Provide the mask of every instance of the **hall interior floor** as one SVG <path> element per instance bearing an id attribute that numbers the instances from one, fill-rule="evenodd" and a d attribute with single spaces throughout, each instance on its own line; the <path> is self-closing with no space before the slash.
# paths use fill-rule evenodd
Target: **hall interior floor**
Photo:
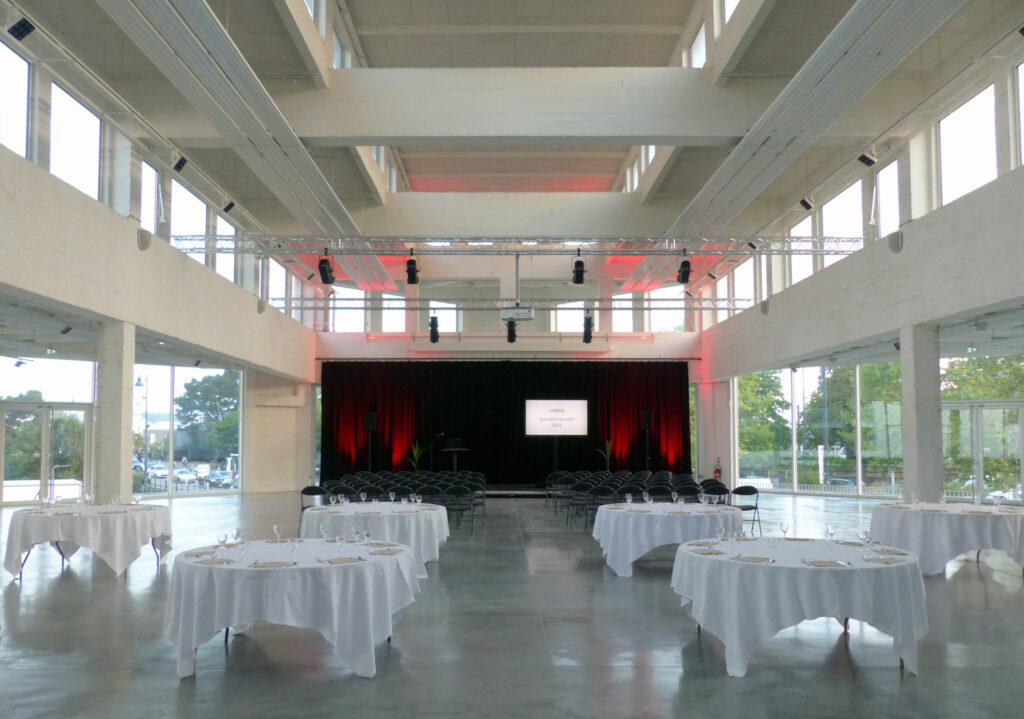
<path id="1" fill-rule="evenodd" d="M 745 679 L 726 676 L 721 643 L 706 633 L 699 635 L 669 586 L 674 547 L 661 547 L 637 562 L 632 579 L 617 578 L 604 564 L 599 546 L 579 524 L 569 527 L 538 499 L 488 499 L 487 519 L 454 530 L 415 603 L 398 620 L 392 644 L 378 646 L 376 678 L 357 678 L 316 632 L 260 623 L 245 635 L 233 635 L 226 649 L 218 637 L 199 648 L 196 675 L 180 682 L 175 675 L 176 649 L 161 633 L 172 562 L 160 567 L 147 547 L 123 580 L 83 549 L 62 573 L 56 550 L 39 546 L 26 564 L 23 584 L 6 577 L 1 593 L 0 702 L 4 717 L 411 717 L 744 717 L 1016 717 L 1021 704 L 1020 669 L 1024 664 L 1024 599 L 1020 568 L 999 552 L 978 563 L 962 558 L 949 564 L 945 575 L 925 578 L 930 629 L 918 647 L 920 676 L 901 676 L 889 637 L 858 621 L 847 636 L 834 619 L 817 619 L 779 633 L 756 654 Z M 179 498 L 169 501 L 176 552 L 214 542 L 217 534 L 240 526 L 248 539 L 271 537 L 273 524 L 283 521 L 290 536 L 298 531 L 297 495 L 279 494 Z M 872 500 L 762 495 L 764 533 L 778 535 L 778 520 L 787 518 L 799 536 L 823 537 L 826 523 L 839 526 L 838 538 L 851 538 L 869 525 Z M 4 539 L 13 508 L 0 510 Z"/>

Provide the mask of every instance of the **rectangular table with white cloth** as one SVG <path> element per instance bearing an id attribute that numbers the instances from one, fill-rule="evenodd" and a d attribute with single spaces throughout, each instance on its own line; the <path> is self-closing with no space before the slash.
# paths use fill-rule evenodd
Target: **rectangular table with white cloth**
<path id="1" fill-rule="evenodd" d="M 928 630 L 923 580 L 915 555 L 902 550 L 879 546 L 869 552 L 859 542 L 835 542 L 830 559 L 824 540 L 763 538 L 732 542 L 691 542 L 678 547 L 670 587 L 683 598 L 684 608 L 689 602 L 692 619 L 724 643 L 727 674 L 734 677 L 745 676 L 750 659 L 761 645 L 777 633 L 806 619 L 833 617 L 843 623 L 847 618 L 861 620 L 893 637 L 895 650 L 908 671 L 917 674 L 916 643 Z"/>
<path id="2" fill-rule="evenodd" d="M 430 504 L 406 504 L 390 502 L 374 503 L 348 503 L 307 509 L 302 514 L 299 535 L 306 538 L 323 538 L 322 531 L 326 531 L 326 538 L 332 539 L 338 536 L 350 538 L 353 529 L 369 532 L 373 539 L 399 543 L 411 547 L 417 566 L 417 573 L 420 578 L 427 578 L 425 563 L 439 559 L 439 548 L 450 536 L 446 510 L 442 507 Z"/>
<path id="3" fill-rule="evenodd" d="M 659 546 L 718 536 L 719 530 L 724 534 L 736 533 L 742 528 L 742 512 L 739 508 L 711 505 L 656 502 L 648 504 L 610 504 L 599 507 L 596 516 L 592 536 L 597 540 L 605 555 L 608 566 L 620 577 L 632 577 L 632 562 Z"/>
<path id="4" fill-rule="evenodd" d="M 202 548 L 185 552 L 175 557 L 164 625 L 165 635 L 178 646 L 178 676 L 182 678 L 195 673 L 196 649 L 228 626 L 243 633 L 257 620 L 315 630 L 328 641 L 359 677 L 373 677 L 376 672 L 374 648 L 392 635 L 392 616 L 412 603 L 420 590 L 413 555 L 408 547 L 386 542 L 358 543 L 305 539 L 244 542 L 220 549 Z"/>
<path id="5" fill-rule="evenodd" d="M 898 503 L 885 503 L 874 506 L 870 528 L 872 538 L 882 543 L 905 549 L 919 555 L 921 569 L 924 575 L 943 573 L 949 561 L 965 553 L 988 549 L 1003 550 L 1019 565 L 1024 566 L 1024 510 L 1017 507 L 996 507 L 987 505 L 927 503 L 902 504 Z"/>
<path id="6" fill-rule="evenodd" d="M 148 504 L 116 505 L 78 505 L 70 504 L 47 508 L 38 508 L 19 510 L 13 513 L 9 529 L 4 563 L 4 567 L 14 575 L 20 576 L 22 568 L 34 546 L 46 542 L 52 543 L 66 560 L 81 547 L 86 547 L 108 564 L 119 575 L 140 556 L 142 545 L 151 544 L 161 563 L 171 547 L 171 527 L 169 511 L 166 507 Z"/>

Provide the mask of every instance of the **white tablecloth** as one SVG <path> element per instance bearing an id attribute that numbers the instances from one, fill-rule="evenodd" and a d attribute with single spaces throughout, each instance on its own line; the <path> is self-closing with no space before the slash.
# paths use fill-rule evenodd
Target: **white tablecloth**
<path id="1" fill-rule="evenodd" d="M 1005 551 L 1020 565 L 1024 566 L 1024 511 L 1011 507 L 997 509 L 990 505 L 917 503 L 912 505 L 894 504 L 879 504 L 873 510 L 870 530 L 872 538 L 880 542 L 909 550 L 919 555 L 921 570 L 926 575 L 942 573 L 949 561 L 964 553 L 985 549 L 996 549 Z"/>
<path id="2" fill-rule="evenodd" d="M 632 562 L 658 546 L 705 538 L 713 538 L 720 527 L 726 533 L 738 531 L 742 525 L 742 512 L 738 508 L 695 504 L 655 503 L 649 504 L 629 504 L 607 505 L 598 508 L 592 533 L 604 552 L 608 566 L 620 577 L 630 577 L 632 573 Z"/>
<path id="3" fill-rule="evenodd" d="M 819 617 L 851 618 L 861 620 L 894 637 L 894 648 L 910 672 L 917 673 L 916 642 L 928 631 L 923 580 L 915 555 L 906 552 L 895 565 L 875 564 L 863 560 L 864 548 L 835 545 L 833 558 L 852 563 L 848 568 L 816 568 L 802 562 L 827 558 L 825 540 L 799 541 L 763 538 L 750 541 L 724 542 L 718 548 L 726 553 L 709 557 L 694 553 L 706 548 L 684 543 L 677 551 L 671 582 L 672 589 L 683 597 L 683 606 L 692 601 L 690 612 L 694 620 L 724 643 L 727 673 L 733 677 L 745 676 L 749 661 L 760 645 L 783 629 Z M 776 542 L 776 562 L 756 564 L 736 560 L 734 551 L 745 556 L 771 557 L 771 542 Z"/>
<path id="4" fill-rule="evenodd" d="M 327 526 L 329 539 L 339 535 L 350 539 L 353 529 L 369 531 L 373 540 L 383 540 L 407 545 L 412 549 L 417 565 L 417 573 L 420 578 L 427 578 L 425 562 L 438 560 L 440 547 L 449 536 L 447 513 L 443 507 L 427 504 L 414 505 L 397 503 L 381 502 L 376 505 L 359 503 L 310 508 L 302 513 L 299 536 L 309 538 L 321 538 L 320 526 Z"/>
<path id="5" fill-rule="evenodd" d="M 293 543 L 269 541 L 247 542 L 244 548 L 236 545 L 223 551 L 222 558 L 236 560 L 224 565 L 203 565 L 207 557 L 186 556 L 192 551 L 179 554 L 174 561 L 170 593 L 165 616 L 165 635 L 178 646 L 178 677 L 184 677 L 195 673 L 195 650 L 228 626 L 243 632 L 257 620 L 317 630 L 360 677 L 375 676 L 375 646 L 392 635 L 392 615 L 412 603 L 420 590 L 411 549 L 396 544 L 397 554 L 377 555 L 370 553 L 392 549 L 359 544 L 307 539 Z M 264 569 L 251 567 L 255 561 L 296 561 L 294 566 Z M 334 565 L 318 561 L 339 556 L 362 557 L 365 561 Z"/>
<path id="6" fill-rule="evenodd" d="M 171 546 L 171 531 L 170 516 L 166 507 L 146 504 L 132 505 L 72 505 L 43 509 L 27 509 L 14 512 L 10 524 L 4 563 L 4 568 L 17 576 L 21 570 L 22 556 L 37 544 L 45 542 L 59 543 L 58 547 L 65 557 L 70 557 L 81 547 L 85 547 L 101 558 L 119 575 L 140 555 L 142 545 L 150 543 L 159 551 L 162 562 Z"/>

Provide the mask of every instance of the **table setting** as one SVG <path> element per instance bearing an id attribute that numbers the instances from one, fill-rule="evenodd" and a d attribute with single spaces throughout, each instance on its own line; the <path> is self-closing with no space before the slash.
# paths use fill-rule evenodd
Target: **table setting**
<path id="1" fill-rule="evenodd" d="M 700 540 L 683 543 L 677 550 L 670 587 L 679 595 L 700 630 L 706 630 L 724 643 L 727 674 L 734 677 L 743 677 L 756 650 L 775 634 L 806 619 L 834 617 L 846 627 L 849 618 L 863 621 L 892 637 L 901 668 L 917 674 L 916 644 L 928 629 L 924 587 L 917 556 L 911 552 L 875 542 L 864 532 L 859 541 L 789 537 L 735 538 L 718 540 Z"/>

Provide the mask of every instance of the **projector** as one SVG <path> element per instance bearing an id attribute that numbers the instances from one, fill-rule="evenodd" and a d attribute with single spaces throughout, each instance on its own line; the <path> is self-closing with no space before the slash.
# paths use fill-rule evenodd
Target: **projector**
<path id="1" fill-rule="evenodd" d="M 534 308 L 530 307 L 509 307 L 500 309 L 500 317 L 502 321 L 515 320 L 515 321 L 534 320 Z"/>

